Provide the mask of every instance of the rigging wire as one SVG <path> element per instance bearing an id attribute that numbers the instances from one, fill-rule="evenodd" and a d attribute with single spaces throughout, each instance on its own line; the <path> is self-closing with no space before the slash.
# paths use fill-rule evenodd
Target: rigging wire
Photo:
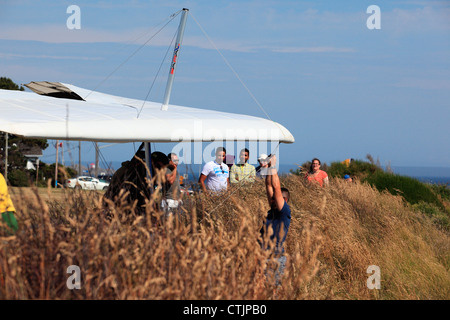
<path id="1" fill-rule="evenodd" d="M 195 18 L 193 14 L 191 12 L 191 16 L 197 24 L 203 33 L 210 43 L 219 54 L 237 78 L 247 91 L 251 97 L 259 107 L 269 120 L 272 120 L 268 114 L 250 90 L 243 81 L 238 74 L 225 57 L 217 47 L 209 36 L 199 23 Z"/>
<path id="2" fill-rule="evenodd" d="M 170 16 L 168 21 L 154 34 L 130 55 L 117 67 L 107 76 L 92 90 L 83 98 L 85 99 L 106 81 L 119 69 L 126 63 L 139 51 L 145 46 L 157 35 L 178 15 L 182 10 L 180 10 Z"/>
<path id="3" fill-rule="evenodd" d="M 56 155 L 56 151 L 55 153 L 51 153 L 47 154 L 44 156 L 41 157 L 44 158 L 55 157 Z M 70 149 L 71 150 L 78 149 L 78 146 L 74 147 L 70 147 Z M 88 152 L 91 150 L 93 149 L 89 149 Z M 68 139 L 66 142 L 68 143 Z M 69 148 L 68 146 L 67 151 L 68 149 L 69 151 L 68 147 Z M 55 141 L 57 140 L 52 140 Z M 63 141 L 65 141 L 64 139 Z"/>
<path id="4" fill-rule="evenodd" d="M 71 166 L 74 166 L 74 161 L 72 155 L 71 148 L 69 140 L 66 141 L 67 146 L 67 150 L 69 154 L 71 163 Z"/>
<path id="5" fill-rule="evenodd" d="M 144 101 L 139 112 L 138 113 L 137 117 L 138 119 L 140 115 L 147 100 L 159 74 L 166 59 L 171 47 L 172 47 L 174 41 L 177 33 L 177 31 L 176 31 L 171 41 L 165 54 L 163 59 L 162 60 L 158 70 L 148 91 Z"/>
<path id="6" fill-rule="evenodd" d="M 100 147 L 93 142 L 92 143 L 96 149 L 96 152 L 98 152 L 98 154 L 103 166 L 107 168 L 105 169 L 108 171 L 112 171 L 112 166 L 109 164 L 107 164 L 106 159 L 103 154 L 100 150 Z M 97 178 L 99 177 L 94 177 Z"/>
<path id="7" fill-rule="evenodd" d="M 271 118 L 259 102 L 254 95 L 247 86 L 225 57 L 217 47 L 209 36 L 199 23 L 195 18 L 191 12 L 191 16 L 197 24 L 198 26 L 201 30 L 210 43 L 215 49 L 219 54 L 227 65 L 229 67 L 236 77 L 247 91 L 250 96 L 255 102 L 268 119 L 274 123 L 280 130 L 283 135 L 286 136 L 282 127 L 280 124 L 272 120 Z"/>

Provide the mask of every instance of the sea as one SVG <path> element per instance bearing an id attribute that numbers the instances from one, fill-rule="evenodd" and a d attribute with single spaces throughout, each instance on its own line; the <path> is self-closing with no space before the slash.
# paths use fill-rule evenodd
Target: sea
<path id="1" fill-rule="evenodd" d="M 450 167 L 424 167 L 402 166 L 390 166 L 393 173 L 414 178 L 425 183 L 438 184 L 442 184 L 450 186 Z M 188 184 L 197 182 L 201 172 L 203 165 L 195 164 L 180 164 L 179 169 L 179 173 L 184 176 Z M 293 172 L 299 167 L 294 164 L 280 164 L 278 170 L 281 175 L 286 174 L 290 174 L 292 169 Z M 111 161 L 112 169 L 116 170 L 121 167 L 121 162 L 115 161 Z"/>
<path id="2" fill-rule="evenodd" d="M 422 182 L 436 184 L 443 184 L 449 186 L 450 184 L 450 167 L 423 167 L 401 166 L 392 166 L 391 168 L 394 173 L 397 174 L 414 178 Z"/>

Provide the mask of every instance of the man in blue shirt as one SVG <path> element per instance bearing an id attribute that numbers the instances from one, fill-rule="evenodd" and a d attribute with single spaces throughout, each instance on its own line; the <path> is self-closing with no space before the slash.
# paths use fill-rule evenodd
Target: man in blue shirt
<path id="1" fill-rule="evenodd" d="M 281 188 L 280 181 L 275 167 L 276 157 L 272 155 L 268 170 L 268 174 L 265 179 L 266 192 L 268 201 L 270 206 L 266 220 L 262 229 L 261 228 L 261 233 L 264 243 L 264 233 L 268 231 L 269 227 L 273 228 L 273 233 L 270 237 L 270 241 L 276 239 L 274 250 L 275 254 L 282 254 L 284 251 L 283 245 L 286 239 L 291 219 L 291 211 L 288 203 L 290 194 L 288 189 L 285 188 Z"/>
<path id="2" fill-rule="evenodd" d="M 289 228 L 291 217 L 291 210 L 288 204 L 290 195 L 288 188 L 281 188 L 280 181 L 275 166 L 276 160 L 276 156 L 271 156 L 269 164 L 268 173 L 265 179 L 266 192 L 268 201 L 271 209 L 269 210 L 264 224 L 260 231 L 262 237 L 262 241 L 261 245 L 266 249 L 270 249 L 274 244 L 273 252 L 277 258 L 280 265 L 276 273 L 277 285 L 285 267 L 286 257 L 283 255 L 284 249 L 283 245 L 286 239 Z M 268 232 L 270 235 L 269 228 L 273 228 L 273 232 L 268 240 L 264 233 Z M 270 243 L 274 241 L 276 243 Z"/>

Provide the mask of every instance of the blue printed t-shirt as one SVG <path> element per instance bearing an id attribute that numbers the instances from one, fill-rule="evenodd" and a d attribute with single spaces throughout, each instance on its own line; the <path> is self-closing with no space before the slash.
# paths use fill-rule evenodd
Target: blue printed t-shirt
<path id="1" fill-rule="evenodd" d="M 227 180 L 229 177 L 229 170 L 228 166 L 224 163 L 219 164 L 215 161 L 210 161 L 204 165 L 203 169 L 201 173 L 207 177 L 205 181 L 205 185 L 207 189 L 211 190 L 216 191 L 226 190 L 228 184 Z"/>
<path id="2" fill-rule="evenodd" d="M 268 214 L 266 219 L 265 226 L 266 230 L 269 230 L 270 225 L 273 229 L 273 234 L 271 235 L 270 240 L 276 238 L 276 242 L 275 253 L 283 253 L 284 251 L 283 245 L 286 239 L 287 234 L 289 229 L 291 217 L 291 210 L 289 206 L 285 200 L 283 207 L 280 211 L 276 209 L 272 209 L 268 211 Z M 261 228 L 261 234 L 264 239 L 264 228 Z M 282 239 L 279 238 L 283 235 Z"/>

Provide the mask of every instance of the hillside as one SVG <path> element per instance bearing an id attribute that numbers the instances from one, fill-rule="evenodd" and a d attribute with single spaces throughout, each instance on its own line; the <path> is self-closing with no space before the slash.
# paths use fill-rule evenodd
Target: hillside
<path id="1" fill-rule="evenodd" d="M 401 196 L 379 191 L 367 183 L 346 183 L 342 179 L 332 178 L 328 189 L 307 186 L 299 176 L 282 177 L 282 184 L 291 190 L 292 219 L 286 246 L 288 261 L 281 285 L 277 286 L 270 268 L 266 263 L 268 256 L 257 245 L 260 227 L 267 208 L 263 180 L 258 181 L 248 189 L 234 189 L 225 196 L 208 198 L 203 195 L 197 195 L 185 200 L 184 213 L 176 219 L 167 219 L 160 213 L 148 211 L 147 218 L 121 215 L 126 208 L 111 208 L 112 218 L 108 221 L 101 206 L 101 193 L 67 190 L 62 201 L 48 199 L 29 189 L 14 190 L 12 196 L 21 228 L 15 236 L 3 237 L 0 243 L 0 299 L 291 299 L 450 299 L 450 243 L 449 232 L 436 223 L 433 218 L 407 202 Z M 65 286 L 69 275 L 66 271 L 69 265 L 78 265 L 81 271 L 81 290 L 70 290 Z M 381 289 L 368 289 L 368 266 L 378 266 L 381 273 Z"/>

